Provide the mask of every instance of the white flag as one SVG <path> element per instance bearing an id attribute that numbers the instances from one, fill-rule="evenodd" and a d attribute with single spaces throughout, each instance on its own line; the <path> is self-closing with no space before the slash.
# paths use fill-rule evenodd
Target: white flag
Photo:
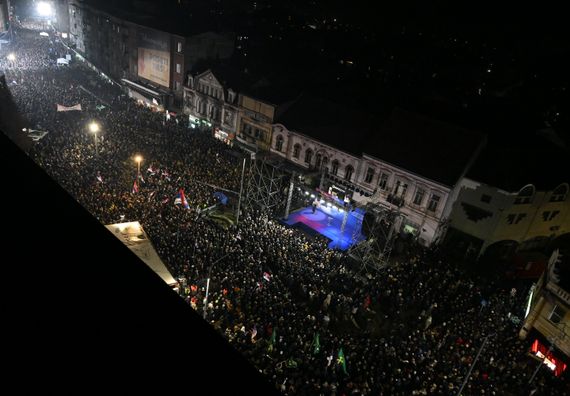
<path id="1" fill-rule="evenodd" d="M 57 105 L 57 110 L 58 112 L 63 111 L 72 111 L 76 110 L 78 111 L 82 111 L 81 104 L 77 104 L 73 106 L 69 107 L 58 104 Z"/>

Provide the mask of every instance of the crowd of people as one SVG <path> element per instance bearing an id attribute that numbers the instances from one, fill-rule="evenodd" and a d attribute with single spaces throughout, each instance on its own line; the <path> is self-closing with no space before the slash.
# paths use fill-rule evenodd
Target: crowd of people
<path id="1" fill-rule="evenodd" d="M 0 69 L 5 70 L 7 83 L 29 128 L 48 131 L 28 154 L 103 224 L 139 220 L 173 276 L 180 281 L 179 294 L 276 386 L 285 395 L 456 395 L 485 337 L 487 342 L 463 391 L 464 395 L 561 395 L 568 390 L 563 378 L 556 378 L 546 367 L 528 384 L 537 363 L 527 356 L 530 340 L 520 341 L 517 335 L 520 325 L 509 319 L 514 316 L 522 317 L 527 290 L 520 290 L 514 295 L 492 283 L 483 284 L 461 272 L 457 263 L 439 251 L 413 246 L 381 272 L 360 271 L 345 253 L 328 249 L 325 241 L 287 227 L 269 215 L 254 208 L 244 209 L 239 224 L 224 228 L 199 213 L 216 202 L 214 186 L 239 192 L 242 154 L 214 138 L 210 132 L 190 129 L 186 120 L 166 119 L 164 112 L 155 112 L 127 97 L 120 87 L 104 79 L 77 59 L 68 66 L 57 66 L 56 59 L 70 53 L 57 38 L 39 36 L 37 32 L 21 29 L 11 44 L 0 51 Z M 82 111 L 56 112 L 56 104 L 67 106 L 81 104 Z M 189 208 L 174 203 L 181 187 L 185 193 Z M 90 134 L 87 125 L 95 120 L 101 126 L 97 135 Z M 139 173 L 133 156 L 140 155 L 143 159 Z M 207 302 L 205 298 L 207 275 L 211 275 Z M 6 60 L 7 51 L 16 54 L 16 61 Z"/>

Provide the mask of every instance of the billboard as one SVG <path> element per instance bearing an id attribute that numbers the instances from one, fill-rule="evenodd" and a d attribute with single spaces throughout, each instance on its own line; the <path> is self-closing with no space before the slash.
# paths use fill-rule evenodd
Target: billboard
<path id="1" fill-rule="evenodd" d="M 169 87 L 170 79 L 170 53 L 169 36 L 168 34 L 152 30 L 140 28 L 138 32 L 138 76 L 144 78 L 163 86 Z"/>

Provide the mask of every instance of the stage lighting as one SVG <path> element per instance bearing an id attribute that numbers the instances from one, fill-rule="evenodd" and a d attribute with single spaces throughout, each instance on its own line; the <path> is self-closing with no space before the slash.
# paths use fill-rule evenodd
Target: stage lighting
<path id="1" fill-rule="evenodd" d="M 39 2 L 36 7 L 38 14 L 41 16 L 47 17 L 52 16 L 54 11 L 51 4 L 46 2 Z"/>

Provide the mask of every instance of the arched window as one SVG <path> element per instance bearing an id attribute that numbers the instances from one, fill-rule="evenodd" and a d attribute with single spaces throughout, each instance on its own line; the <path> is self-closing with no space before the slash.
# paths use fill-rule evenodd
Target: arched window
<path id="1" fill-rule="evenodd" d="M 521 189 L 515 199 L 514 203 L 517 204 L 527 204 L 531 202 L 535 192 L 535 190 L 534 186 L 529 184 Z"/>
<path id="2" fill-rule="evenodd" d="M 324 156 L 326 157 L 323 157 L 322 162 L 322 166 L 326 168 L 328 164 L 328 160 L 329 161 L 328 157 Z"/>
<path id="3" fill-rule="evenodd" d="M 301 149 L 301 145 L 297 143 L 297 144 L 294 145 L 293 156 L 294 158 L 299 159 Z"/>
<path id="4" fill-rule="evenodd" d="M 338 173 L 339 161 L 335 159 L 335 160 L 332 161 L 332 166 L 331 173 L 336 176 Z"/>
<path id="5" fill-rule="evenodd" d="M 283 142 L 284 140 L 282 135 L 278 135 L 276 139 L 276 142 L 275 147 L 277 151 L 282 152 L 283 144 Z"/>
<path id="6" fill-rule="evenodd" d="M 313 153 L 314 152 L 310 149 L 307 149 L 305 153 L 305 163 L 310 164 L 312 159 Z"/>
<path id="7" fill-rule="evenodd" d="M 569 188 L 568 184 L 564 183 L 560 185 L 553 191 L 553 192 L 550 199 L 550 202 L 560 202 L 565 201 L 568 194 Z"/>
<path id="8" fill-rule="evenodd" d="M 315 166 L 317 169 L 320 168 L 322 161 L 322 155 L 319 153 L 318 152 L 315 156 Z"/>
<path id="9" fill-rule="evenodd" d="M 353 173 L 354 172 L 354 168 L 350 165 L 347 165 L 345 169 L 345 180 L 350 181 Z"/>

